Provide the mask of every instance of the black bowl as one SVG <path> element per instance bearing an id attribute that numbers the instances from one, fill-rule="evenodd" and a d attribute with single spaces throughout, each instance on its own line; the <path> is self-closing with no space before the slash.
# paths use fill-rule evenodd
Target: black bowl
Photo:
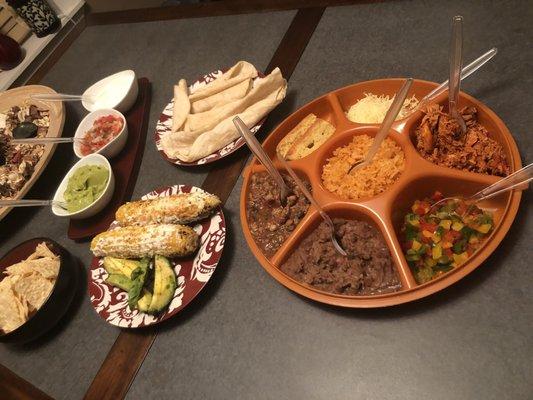
<path id="1" fill-rule="evenodd" d="M 8 342 L 25 343 L 34 340 L 45 333 L 58 323 L 61 317 L 65 314 L 71 303 L 78 284 L 79 276 L 78 267 L 71 255 L 61 246 L 53 240 L 46 238 L 35 238 L 24 242 L 11 249 L 9 252 L 0 259 L 0 280 L 6 276 L 2 272 L 9 266 L 19 262 L 25 259 L 35 251 L 36 247 L 39 243 L 45 242 L 52 252 L 60 257 L 60 265 L 58 275 L 54 286 L 49 296 L 42 306 L 23 324 L 16 329 L 6 334 L 0 333 L 0 342 Z"/>

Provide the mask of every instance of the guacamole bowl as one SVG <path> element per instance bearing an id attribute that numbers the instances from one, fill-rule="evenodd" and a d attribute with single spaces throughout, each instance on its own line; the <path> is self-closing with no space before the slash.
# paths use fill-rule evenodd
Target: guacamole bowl
<path id="1" fill-rule="evenodd" d="M 98 154 L 91 154 L 79 160 L 72 168 L 71 168 L 62 181 L 55 194 L 53 200 L 60 203 L 67 203 L 65 208 L 56 203 L 52 207 L 52 211 L 56 216 L 65 217 L 69 217 L 73 219 L 82 219 L 90 217 L 101 211 L 110 201 L 114 193 L 115 183 L 114 175 L 109 161 L 103 156 Z"/>

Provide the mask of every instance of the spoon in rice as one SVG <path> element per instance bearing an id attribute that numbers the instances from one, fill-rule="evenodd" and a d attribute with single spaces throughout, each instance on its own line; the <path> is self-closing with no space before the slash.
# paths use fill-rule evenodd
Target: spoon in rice
<path id="1" fill-rule="evenodd" d="M 529 182 L 533 179 L 533 163 L 532 163 L 501 179 L 489 186 L 468 197 L 447 197 L 438 201 L 431 206 L 429 211 L 437 207 L 450 201 L 463 201 L 469 205 L 468 208 L 462 216 L 466 215 L 472 206 L 479 202 L 496 196 L 500 194 L 514 189 Z"/>
<path id="2" fill-rule="evenodd" d="M 449 110 L 450 114 L 458 123 L 463 134 L 466 133 L 466 125 L 458 110 L 457 106 L 460 88 L 460 80 L 462 65 L 462 49 L 463 45 L 462 30 L 463 16 L 455 16 L 453 19 L 451 44 L 450 51 L 450 67 L 449 90 Z"/>
<path id="3" fill-rule="evenodd" d="M 330 229 L 331 233 L 331 240 L 336 251 L 343 256 L 347 256 L 347 254 L 338 241 L 335 232 L 335 227 L 333 222 L 327 213 L 323 209 L 316 200 L 311 194 L 303 182 L 289 165 L 282 155 L 278 152 L 277 154 L 278 158 L 281 162 L 284 167 L 293 179 L 296 184 L 311 204 L 318 210 L 320 215 L 323 219 Z"/>
<path id="4" fill-rule="evenodd" d="M 413 82 L 413 78 L 408 78 L 394 97 L 394 99 L 386 114 L 377 134 L 376 135 L 370 148 L 363 159 L 357 161 L 349 168 L 348 173 L 360 169 L 369 164 L 370 164 L 378 151 L 383 140 L 388 136 L 390 129 L 402 107 Z"/>
<path id="5" fill-rule="evenodd" d="M 271 159 L 266 153 L 261 145 L 240 117 L 237 116 L 232 120 L 237 130 L 245 140 L 249 148 L 266 169 L 269 174 L 280 188 L 280 200 L 283 205 L 286 203 L 286 199 L 291 190 L 288 187 L 280 174 L 273 164 Z"/>

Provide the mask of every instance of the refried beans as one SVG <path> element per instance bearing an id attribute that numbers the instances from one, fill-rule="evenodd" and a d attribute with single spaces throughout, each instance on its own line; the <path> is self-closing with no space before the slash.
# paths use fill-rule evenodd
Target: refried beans
<path id="1" fill-rule="evenodd" d="M 291 191 L 285 205 L 280 204 L 280 189 L 267 172 L 256 173 L 251 176 L 246 206 L 247 217 L 251 233 L 257 245 L 267 257 L 272 257 L 305 215 L 309 207 L 309 203 L 292 178 L 286 174 L 282 174 L 283 178 Z M 304 182 L 310 191 L 311 187 L 308 182 Z"/>
<path id="2" fill-rule="evenodd" d="M 467 131 L 463 134 L 456 120 L 446 113 L 442 111 L 442 107 L 437 104 L 433 104 L 428 107 L 419 127 L 416 131 L 416 147 L 420 154 L 429 161 L 442 166 L 466 171 L 501 176 L 509 175 L 509 166 L 502 146 L 492 138 L 486 128 L 477 122 L 477 109 L 473 107 L 465 107 L 459 111 L 467 125 Z"/>
<path id="3" fill-rule="evenodd" d="M 340 255 L 335 249 L 332 243 L 329 227 L 323 222 L 307 237 L 300 244 L 281 267 L 282 271 L 294 279 L 316 289 L 331 293 L 347 295 L 369 295 L 397 291 L 402 286 L 391 258 L 389 250 L 380 232 L 372 225 L 363 221 L 339 219 L 335 219 L 336 232 L 339 242 L 348 255 L 347 257 Z"/>

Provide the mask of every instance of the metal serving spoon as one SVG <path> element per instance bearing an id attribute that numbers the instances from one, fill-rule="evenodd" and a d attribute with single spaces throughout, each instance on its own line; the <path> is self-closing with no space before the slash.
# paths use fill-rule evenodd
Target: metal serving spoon
<path id="1" fill-rule="evenodd" d="M 449 110 L 450 114 L 458 123 L 463 134 L 466 133 L 467 128 L 465 123 L 457 108 L 458 99 L 460 88 L 460 81 L 462 61 L 462 49 L 463 45 L 462 28 L 463 16 L 455 16 L 453 19 L 452 32 L 452 36 L 450 48 L 450 60 L 449 97 Z"/>
<path id="2" fill-rule="evenodd" d="M 479 202 L 496 196 L 500 194 L 514 189 L 532 180 L 533 178 L 533 162 L 525 167 L 522 168 L 513 173 L 508 176 L 501 179 L 489 186 L 468 197 L 447 197 L 438 201 L 431 206 L 429 210 L 433 209 L 439 205 L 447 202 L 451 200 L 454 201 L 461 200 L 470 205 L 469 208 Z"/>
<path id="3" fill-rule="evenodd" d="M 323 209 L 310 193 L 305 185 L 297 175 L 294 170 L 290 167 L 288 163 L 279 152 L 277 154 L 278 158 L 295 182 L 300 189 L 311 204 L 316 207 L 320 215 L 329 227 L 331 231 L 331 240 L 335 249 L 339 253 L 343 256 L 347 256 L 347 254 L 340 244 L 337 240 L 335 232 L 335 227 L 331 219 L 327 213 Z"/>
<path id="4" fill-rule="evenodd" d="M 55 205 L 67 211 L 67 203 L 62 201 L 48 200 L 22 200 L 0 200 L 0 207 L 25 207 L 46 206 L 50 206 Z"/>
<path id="5" fill-rule="evenodd" d="M 280 189 L 280 198 L 281 204 L 285 204 L 286 199 L 290 191 L 278 170 L 274 166 L 271 160 L 253 134 L 242 120 L 237 116 L 232 120 L 237 130 L 245 140 L 248 146 L 254 154 L 260 161 L 277 184 Z"/>
<path id="6" fill-rule="evenodd" d="M 30 97 L 31 99 L 47 101 L 83 101 L 93 103 L 97 100 L 91 96 L 85 95 L 74 95 L 59 93 L 55 94 L 31 94 Z"/>
<path id="7" fill-rule="evenodd" d="M 461 74 L 460 79 L 462 80 L 466 78 L 478 70 L 482 66 L 494 57 L 498 52 L 497 48 L 494 47 L 461 69 Z M 411 113 L 419 109 L 422 109 L 429 104 L 438 96 L 444 92 L 449 89 L 449 80 L 446 80 L 420 100 L 416 107 L 411 110 Z"/>
<path id="8" fill-rule="evenodd" d="M 18 139 L 13 139 L 9 142 L 14 145 L 19 144 L 41 144 L 60 143 L 64 143 L 83 142 L 85 138 L 65 137 L 44 137 L 40 138 Z"/>
<path id="9" fill-rule="evenodd" d="M 390 129 L 401 109 L 407 96 L 409 90 L 413 82 L 413 78 L 408 78 L 394 97 L 394 99 L 386 114 L 377 134 L 376 135 L 370 148 L 363 159 L 355 162 L 348 170 L 348 174 L 355 170 L 359 169 L 371 163 L 371 162 L 378 151 L 383 140 L 388 136 Z"/>

